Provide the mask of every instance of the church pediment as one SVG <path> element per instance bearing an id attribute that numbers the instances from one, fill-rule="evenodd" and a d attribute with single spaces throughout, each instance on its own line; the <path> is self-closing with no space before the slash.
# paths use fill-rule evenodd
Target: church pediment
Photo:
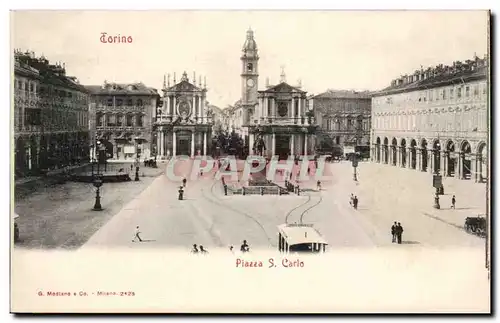
<path id="1" fill-rule="evenodd" d="M 303 91 L 299 90 L 299 89 L 288 84 L 284 82 L 281 83 L 263 92 L 270 93 L 306 93 Z"/>
<path id="2" fill-rule="evenodd" d="M 187 81 L 181 81 L 181 82 L 175 85 L 168 89 L 166 90 L 171 91 L 177 92 L 188 91 L 200 91 L 200 88 L 199 88 L 192 84 Z"/>

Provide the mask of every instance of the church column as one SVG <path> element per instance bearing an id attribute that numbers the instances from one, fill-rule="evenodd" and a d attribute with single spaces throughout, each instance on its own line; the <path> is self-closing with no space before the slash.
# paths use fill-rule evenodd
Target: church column
<path id="1" fill-rule="evenodd" d="M 207 152 L 207 133 L 205 130 L 203 133 L 203 155 L 206 156 Z"/>
<path id="2" fill-rule="evenodd" d="M 259 125 L 261 121 L 260 118 L 261 118 L 263 114 L 262 115 L 263 106 L 264 102 L 262 97 L 260 97 L 258 98 L 258 102 L 257 113 L 258 123 Z"/>
<path id="3" fill-rule="evenodd" d="M 295 99 L 296 98 L 292 97 L 291 106 L 291 118 L 293 119 L 295 116 Z"/>
<path id="4" fill-rule="evenodd" d="M 253 133 L 249 133 L 249 155 L 254 155 L 253 149 L 254 143 L 254 135 Z"/>
<path id="5" fill-rule="evenodd" d="M 268 106 L 269 102 L 267 101 L 269 101 L 267 97 L 264 97 L 263 100 L 264 100 L 263 111 L 263 115 L 266 119 L 268 116 Z"/>
<path id="6" fill-rule="evenodd" d="M 177 142 L 176 141 L 176 133 L 174 129 L 173 132 L 173 147 L 172 156 L 175 157 L 176 155 Z"/>
<path id="7" fill-rule="evenodd" d="M 193 129 L 191 136 L 191 157 L 194 157 L 195 153 L 195 134 Z"/>
<path id="8" fill-rule="evenodd" d="M 194 116 L 198 116 L 199 111 L 197 111 L 196 102 L 196 96 L 197 95 L 193 94 L 192 103 L 192 115 Z"/>
<path id="9" fill-rule="evenodd" d="M 174 115 L 175 113 L 176 105 L 177 101 L 176 103 L 176 98 L 177 97 L 173 96 L 173 105 L 171 111 L 171 115 Z"/>
<path id="10" fill-rule="evenodd" d="M 304 155 L 307 155 L 308 153 L 308 137 L 307 133 L 305 134 L 304 135 Z"/>
<path id="11" fill-rule="evenodd" d="M 202 123 L 206 123 L 208 120 L 206 119 L 207 117 L 205 113 L 205 99 L 203 95 L 201 95 L 200 98 L 200 112 L 202 119 Z"/>
<path id="12" fill-rule="evenodd" d="M 275 154 L 275 147 L 276 141 L 275 134 L 273 131 L 272 136 L 272 156 L 276 155 Z"/>
<path id="13" fill-rule="evenodd" d="M 291 137 L 291 141 L 290 139 L 291 146 L 290 150 L 292 155 L 296 154 L 295 153 L 295 136 L 292 132 Z"/>
<path id="14" fill-rule="evenodd" d="M 170 96 L 167 96 L 166 105 L 163 110 L 165 111 L 167 115 L 170 115 L 171 114 L 170 103 Z"/>
<path id="15" fill-rule="evenodd" d="M 299 112 L 298 110 L 298 116 L 301 117 L 302 117 L 302 98 L 299 98 L 298 108 Z"/>
<path id="16" fill-rule="evenodd" d="M 272 98 L 271 103 L 271 117 L 274 119 L 276 116 L 276 105 L 275 98 Z"/>

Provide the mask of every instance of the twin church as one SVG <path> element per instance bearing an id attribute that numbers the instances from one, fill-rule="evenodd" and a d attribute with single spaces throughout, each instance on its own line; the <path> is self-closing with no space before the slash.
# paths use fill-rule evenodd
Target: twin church
<path id="1" fill-rule="evenodd" d="M 240 59 L 241 63 L 241 98 L 236 104 L 238 109 L 242 111 L 241 116 L 242 134 L 250 154 L 256 154 L 266 156 L 278 155 L 282 158 L 286 158 L 290 155 L 299 155 L 310 154 L 314 153 L 315 134 L 318 129 L 308 108 L 307 92 L 303 91 L 300 86 L 292 86 L 287 83 L 283 70 L 279 84 L 275 85 L 266 84 L 265 90 L 259 90 L 259 58 L 258 49 L 252 30 L 248 30 Z M 207 90 L 206 83 L 201 85 L 201 76 L 197 84 L 195 74 L 191 81 L 185 71 L 178 84 L 174 73 L 174 82 L 170 87 L 170 76 L 164 81 L 162 103 L 158 110 L 154 130 L 156 138 L 157 152 L 160 159 L 165 156 L 188 155 L 193 157 L 197 155 L 209 155 L 211 149 L 213 117 L 207 108 L 206 99 Z"/>

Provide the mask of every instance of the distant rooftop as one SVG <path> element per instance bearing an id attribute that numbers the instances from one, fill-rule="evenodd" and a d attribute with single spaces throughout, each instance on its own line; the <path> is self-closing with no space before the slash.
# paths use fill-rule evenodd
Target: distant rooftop
<path id="1" fill-rule="evenodd" d="M 64 87 L 83 92 L 87 92 L 87 89 L 81 85 L 76 77 L 66 75 L 66 68 L 64 63 L 59 62 L 52 64 L 42 55 L 38 58 L 34 52 L 27 51 L 15 50 L 14 53 L 14 68 L 15 74 L 19 74 L 38 79 L 43 83 Z"/>
<path id="2" fill-rule="evenodd" d="M 471 80 L 487 78 L 488 72 L 488 58 L 486 54 L 482 59 L 476 56 L 471 60 L 467 60 L 464 62 L 456 61 L 450 66 L 440 64 L 434 67 L 422 68 L 410 75 L 406 74 L 392 81 L 390 86 L 374 93 L 374 96 L 378 96 L 399 93 L 408 91 L 425 89 L 440 86 L 444 86 L 450 84 L 459 83 Z"/>
<path id="3" fill-rule="evenodd" d="M 135 83 L 109 83 L 105 81 L 103 85 L 90 85 L 84 86 L 94 95 L 110 95 L 108 94 L 117 95 L 157 95 L 158 93 L 156 89 L 148 87 L 141 82 Z"/>
<path id="4" fill-rule="evenodd" d="M 327 91 L 312 97 L 314 99 L 339 98 L 337 99 L 371 99 L 372 96 L 370 91 L 365 91 L 359 92 L 361 91 L 347 90 L 338 90 L 328 89 Z"/>

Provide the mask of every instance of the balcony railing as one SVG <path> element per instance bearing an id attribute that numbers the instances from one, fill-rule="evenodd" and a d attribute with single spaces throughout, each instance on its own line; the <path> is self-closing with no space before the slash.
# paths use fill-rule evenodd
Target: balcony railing
<path id="1" fill-rule="evenodd" d="M 274 117 L 271 116 L 267 117 L 262 117 L 259 119 L 254 119 L 253 123 L 256 124 L 267 125 L 265 124 L 274 125 L 295 125 L 306 126 L 313 125 L 315 120 L 314 117 L 309 117 L 305 116 L 301 117 Z"/>

